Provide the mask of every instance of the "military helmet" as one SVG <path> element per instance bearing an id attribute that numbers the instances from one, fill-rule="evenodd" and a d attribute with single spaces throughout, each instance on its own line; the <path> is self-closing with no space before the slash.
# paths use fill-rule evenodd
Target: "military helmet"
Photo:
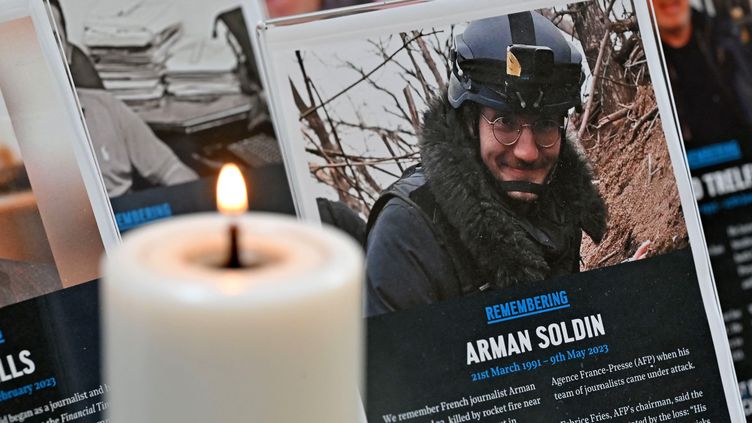
<path id="1" fill-rule="evenodd" d="M 555 25 L 546 18 L 536 12 L 525 12 L 474 21 L 467 26 L 463 33 L 455 37 L 454 49 L 451 53 L 451 73 L 448 91 L 448 100 L 454 108 L 458 108 L 467 100 L 501 111 L 564 114 L 573 107 L 581 109 L 580 87 L 585 78 L 582 69 L 582 56 Z"/>

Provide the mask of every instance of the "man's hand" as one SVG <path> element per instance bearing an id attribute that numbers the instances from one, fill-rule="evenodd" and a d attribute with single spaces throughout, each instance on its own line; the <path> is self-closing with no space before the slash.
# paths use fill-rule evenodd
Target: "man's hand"
<path id="1" fill-rule="evenodd" d="M 631 258 L 626 261 L 631 261 L 640 260 L 646 258 L 647 256 L 648 251 L 652 243 L 652 241 L 650 240 L 646 240 L 641 244 Z"/>

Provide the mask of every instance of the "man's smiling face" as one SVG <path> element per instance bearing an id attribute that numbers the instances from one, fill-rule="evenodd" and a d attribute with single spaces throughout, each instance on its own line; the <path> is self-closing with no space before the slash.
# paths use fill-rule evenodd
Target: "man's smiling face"
<path id="1" fill-rule="evenodd" d="M 519 114 L 509 117 L 515 119 L 521 126 L 518 140 L 511 145 L 505 145 L 499 141 L 499 134 L 494 135 L 494 126 L 487 121 L 493 121 L 501 116 L 496 110 L 486 107 L 481 110 L 482 115 L 479 120 L 480 155 L 486 167 L 497 180 L 504 182 L 517 181 L 528 182 L 536 184 L 544 184 L 557 161 L 561 150 L 561 139 L 557 128 L 557 137 L 550 141 L 544 142 L 535 135 L 533 129 L 530 125 L 537 121 L 552 120 L 561 124 L 563 117 L 542 116 L 537 114 Z M 522 201 L 532 201 L 537 199 L 537 194 L 527 192 L 513 191 L 506 193 L 512 198 Z M 550 145 L 544 148 L 539 144 Z"/>

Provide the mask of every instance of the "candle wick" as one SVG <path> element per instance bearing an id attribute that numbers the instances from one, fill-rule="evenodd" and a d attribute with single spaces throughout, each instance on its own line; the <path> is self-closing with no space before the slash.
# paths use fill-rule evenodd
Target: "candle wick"
<path id="1" fill-rule="evenodd" d="M 238 238 L 238 227 L 235 223 L 231 224 L 229 229 L 230 241 L 230 246 L 229 257 L 224 267 L 234 269 L 244 268 L 240 260 Z"/>

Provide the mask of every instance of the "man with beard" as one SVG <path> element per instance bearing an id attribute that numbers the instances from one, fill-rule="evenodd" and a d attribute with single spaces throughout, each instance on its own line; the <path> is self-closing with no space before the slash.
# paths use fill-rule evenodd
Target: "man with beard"
<path id="1" fill-rule="evenodd" d="M 491 288 L 503 288 L 579 271 L 582 231 L 599 243 L 606 229 L 606 206 L 592 183 L 590 167 L 564 132 L 569 109 L 581 107 L 580 88 L 584 79 L 581 55 L 551 22 L 539 14 L 526 12 L 474 21 L 455 40 L 448 91 L 432 102 L 424 116 L 420 139 L 421 164 L 408 170 L 401 179 L 384 192 L 371 211 L 367 244 L 367 315 L 376 315 L 466 295 Z"/>

